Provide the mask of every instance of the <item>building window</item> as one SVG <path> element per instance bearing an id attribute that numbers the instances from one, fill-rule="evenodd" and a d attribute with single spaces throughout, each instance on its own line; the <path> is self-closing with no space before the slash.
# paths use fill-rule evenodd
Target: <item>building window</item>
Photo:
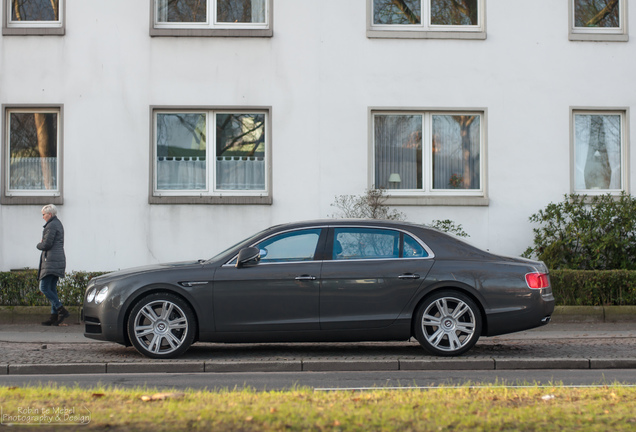
<path id="1" fill-rule="evenodd" d="M 626 12 L 627 2 L 624 0 L 570 0 L 569 4 L 570 12 L 570 30 L 569 34 L 570 40 L 609 41 L 627 41 L 628 37 L 626 17 Z"/>
<path id="2" fill-rule="evenodd" d="M 367 36 L 381 38 L 447 38 L 470 39 L 486 39 L 485 29 L 484 0 L 368 0 L 367 4 L 368 12 L 368 21 Z"/>
<path id="3" fill-rule="evenodd" d="M 3 20 L 3 35 L 64 35 L 65 31 L 64 26 L 64 0 L 3 0 L 4 19 Z"/>
<path id="4" fill-rule="evenodd" d="M 269 37 L 273 36 L 272 27 L 272 0 L 153 0 L 152 21 L 151 36 L 238 36 Z"/>
<path id="5" fill-rule="evenodd" d="M 18 204 L 61 203 L 61 112 L 59 108 L 5 108 L 4 160 L 3 165 L 4 170 L 2 204 Z"/>
<path id="6" fill-rule="evenodd" d="M 484 113 L 464 111 L 385 112 L 377 111 L 372 114 L 373 128 L 374 178 L 373 187 L 386 189 L 389 196 L 474 197 L 484 197 Z"/>
<path id="7" fill-rule="evenodd" d="M 271 203 L 269 162 L 270 158 L 269 127 L 269 110 L 243 110 L 208 109 L 187 111 L 154 110 L 153 173 L 153 203 L 195 202 L 236 204 L 241 203 Z"/>
<path id="8" fill-rule="evenodd" d="M 573 138 L 574 192 L 582 194 L 595 194 L 618 193 L 626 190 L 628 169 L 625 165 L 627 160 L 626 156 L 625 111 L 581 110 L 574 110 L 572 117 L 573 130 L 572 134 Z"/>

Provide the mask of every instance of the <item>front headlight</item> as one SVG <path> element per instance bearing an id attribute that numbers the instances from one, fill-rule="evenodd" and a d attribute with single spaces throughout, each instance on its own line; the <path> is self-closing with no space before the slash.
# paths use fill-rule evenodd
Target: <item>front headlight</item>
<path id="1" fill-rule="evenodd" d="M 87 300 L 87 303 L 91 303 L 94 300 L 96 293 L 97 290 L 94 288 L 92 288 L 88 293 L 86 300 Z"/>
<path id="2" fill-rule="evenodd" d="M 105 300 L 109 291 L 109 289 L 107 285 L 99 290 L 95 296 L 95 304 L 99 305 L 100 304 Z"/>

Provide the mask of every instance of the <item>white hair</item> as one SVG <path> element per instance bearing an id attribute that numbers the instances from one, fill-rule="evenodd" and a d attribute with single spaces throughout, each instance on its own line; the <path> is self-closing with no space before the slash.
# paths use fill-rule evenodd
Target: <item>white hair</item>
<path id="1" fill-rule="evenodd" d="M 57 212 L 57 207 L 53 204 L 47 204 L 49 205 L 45 205 L 42 209 L 42 213 L 51 214 L 49 215 L 56 216 Z"/>

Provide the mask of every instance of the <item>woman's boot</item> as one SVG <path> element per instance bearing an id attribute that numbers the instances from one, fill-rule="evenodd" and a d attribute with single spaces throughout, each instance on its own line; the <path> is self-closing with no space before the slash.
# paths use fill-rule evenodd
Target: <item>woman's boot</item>
<path id="1" fill-rule="evenodd" d="M 58 316 L 57 314 L 58 318 L 57 321 L 55 325 L 57 325 L 61 324 L 64 320 L 66 318 L 70 316 L 70 313 L 63 307 L 65 306 L 61 306 L 58 310 L 57 308 Z"/>
<path id="2" fill-rule="evenodd" d="M 44 326 L 50 326 L 55 325 L 55 327 L 58 323 L 58 315 L 57 313 L 55 314 L 51 314 L 48 320 L 45 321 L 41 323 Z"/>

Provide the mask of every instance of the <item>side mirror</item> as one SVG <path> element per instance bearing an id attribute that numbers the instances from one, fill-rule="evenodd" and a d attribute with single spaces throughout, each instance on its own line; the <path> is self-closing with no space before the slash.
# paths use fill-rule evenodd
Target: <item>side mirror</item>
<path id="1" fill-rule="evenodd" d="M 256 265 L 260 260 L 260 252 L 259 248 L 253 247 L 249 247 L 240 250 L 237 258 L 236 267 L 240 268 L 251 265 Z"/>

